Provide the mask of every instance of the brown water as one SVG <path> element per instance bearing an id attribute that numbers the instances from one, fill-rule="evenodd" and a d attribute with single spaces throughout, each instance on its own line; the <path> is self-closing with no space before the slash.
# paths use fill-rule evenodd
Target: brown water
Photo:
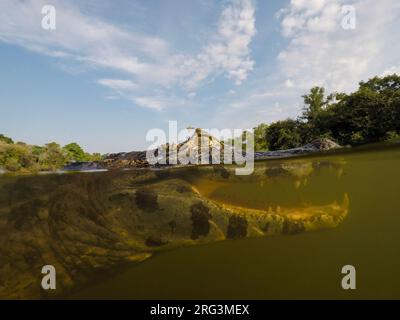
<path id="1" fill-rule="evenodd" d="M 215 179 L 202 173 L 187 177 L 202 194 L 216 201 L 253 208 L 266 208 L 270 206 L 298 207 L 304 205 L 320 205 L 342 200 L 346 192 L 350 200 L 349 214 L 341 226 L 333 229 L 296 235 L 225 241 L 212 244 L 183 248 L 161 253 L 146 261 L 96 283 L 74 294 L 71 298 L 173 299 L 252 299 L 311 298 L 322 299 L 393 298 L 400 299 L 400 148 L 390 147 L 316 157 L 311 157 L 289 160 L 271 161 L 257 164 L 258 178 L 250 177 L 227 179 Z M 341 288 L 342 266 L 352 264 L 357 270 L 357 289 L 346 291 Z"/>

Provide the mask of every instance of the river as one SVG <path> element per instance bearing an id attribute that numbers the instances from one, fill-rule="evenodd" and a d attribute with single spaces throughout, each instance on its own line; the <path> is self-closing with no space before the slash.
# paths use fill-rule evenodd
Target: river
<path id="1" fill-rule="evenodd" d="M 259 209 L 277 205 L 291 207 L 306 203 L 319 204 L 342 200 L 345 193 L 350 200 L 349 214 L 338 228 L 298 234 L 224 241 L 210 244 L 181 248 L 156 254 L 150 259 L 119 272 L 73 294 L 70 298 L 85 299 L 89 298 L 142 299 L 358 299 L 400 298 L 400 147 L 378 147 L 354 152 L 350 151 L 326 156 L 314 156 L 295 159 L 269 161 L 257 164 L 256 168 L 266 171 L 265 181 L 254 181 L 250 178 L 237 181 L 214 181 L 202 176 L 188 177 L 192 184 L 205 196 L 215 201 Z M 343 265 L 353 265 L 356 270 L 356 290 L 344 290 L 341 286 Z M 288 176 L 279 169 L 283 167 L 292 173 Z M 293 162 L 299 169 L 291 170 Z"/>

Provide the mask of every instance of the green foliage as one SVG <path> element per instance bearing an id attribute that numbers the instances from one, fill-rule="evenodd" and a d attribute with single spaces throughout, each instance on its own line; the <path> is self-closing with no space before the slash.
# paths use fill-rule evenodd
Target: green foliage
<path id="1" fill-rule="evenodd" d="M 103 160 L 104 156 L 99 153 L 95 153 L 91 154 L 87 154 L 89 158 L 89 161 L 96 162 L 94 161 L 99 161 Z"/>
<path id="2" fill-rule="evenodd" d="M 91 154 L 86 152 L 82 149 L 80 145 L 74 142 L 67 145 L 63 147 L 63 150 L 67 153 L 69 162 L 70 161 L 85 162 L 90 162 L 99 161 L 103 159 L 103 156 L 99 153 L 95 153 Z"/>
<path id="3" fill-rule="evenodd" d="M 316 119 L 323 108 L 326 104 L 327 102 L 325 99 L 325 89 L 321 87 L 315 87 L 311 89 L 309 94 L 305 95 L 302 96 L 304 100 L 305 108 L 304 106 L 303 118 L 309 120 L 307 121 L 312 121 Z"/>
<path id="4" fill-rule="evenodd" d="M 2 134 L 0 134 L 0 142 L 3 142 L 7 144 L 12 144 L 14 143 L 12 139 Z"/>
<path id="5" fill-rule="evenodd" d="M 32 147 L 32 154 L 36 155 L 34 156 L 39 156 L 41 154 L 45 151 L 45 147 L 35 145 L 33 146 Z"/>
<path id="6" fill-rule="evenodd" d="M 53 171 L 58 169 L 62 167 L 68 163 L 69 159 L 68 155 L 60 146 L 60 145 L 54 142 L 50 142 L 44 146 L 44 150 L 38 157 L 41 170 L 48 171 Z"/>
<path id="7" fill-rule="evenodd" d="M 61 168 L 71 161 L 98 161 L 102 159 L 101 155 L 97 153 L 92 155 L 84 152 L 78 144 L 74 143 L 68 145 L 63 148 L 58 144 L 54 142 L 46 144 L 45 146 L 28 145 L 22 142 L 10 143 L 11 139 L 0 139 L 0 167 L 12 172 L 31 173 L 41 171 L 53 171 Z"/>
<path id="8" fill-rule="evenodd" d="M 392 75 L 383 78 L 375 77 L 366 82 L 361 82 L 359 88 L 356 92 L 343 96 L 342 100 L 328 106 L 331 114 L 324 129 L 331 131 L 333 136 L 342 144 L 348 144 L 352 145 L 382 141 L 386 139 L 387 131 L 399 132 L 400 126 L 399 108 L 400 100 L 400 77 L 396 75 Z"/>
<path id="9" fill-rule="evenodd" d="M 254 128 L 253 127 L 253 131 L 243 131 L 242 135 L 233 139 L 229 139 L 222 143 L 226 143 L 232 146 L 236 144 L 242 146 L 242 150 L 244 151 L 246 150 L 246 146 L 244 142 L 247 140 L 247 137 L 253 136 L 254 142 L 254 147 L 255 151 L 267 151 L 268 149 L 268 145 L 266 137 L 266 134 L 268 126 L 267 124 L 261 124 Z"/>
<path id="10" fill-rule="evenodd" d="M 254 134 L 254 145 L 255 151 L 267 151 L 268 149 L 268 145 L 266 137 L 268 126 L 267 124 L 263 123 L 254 128 L 253 132 Z"/>
<path id="11" fill-rule="evenodd" d="M 281 150 L 295 148 L 301 146 L 302 142 L 301 132 L 299 128 L 299 122 L 295 120 L 289 119 L 284 120 L 273 123 L 268 127 L 267 132 L 267 141 L 270 149 L 274 150 L 283 149 Z"/>
<path id="12" fill-rule="evenodd" d="M 246 145 L 247 137 L 251 137 L 249 136 L 253 134 L 249 131 L 244 130 L 241 135 L 232 139 L 227 139 L 229 140 L 222 142 L 225 144 L 229 145 L 233 147 L 239 146 L 241 147 L 243 152 L 246 151 Z"/>
<path id="13" fill-rule="evenodd" d="M 400 134 L 400 77 L 395 74 L 384 77 L 375 77 L 365 82 L 360 82 L 358 90 L 350 94 L 338 93 L 332 93 L 326 97 L 324 88 L 318 87 L 312 88 L 309 94 L 304 95 L 304 110 L 302 116 L 297 120 L 290 120 L 280 121 L 271 124 L 267 131 L 267 141 L 271 150 L 286 149 L 310 142 L 317 138 L 323 137 L 335 140 L 343 145 L 356 145 L 394 139 Z"/>
<path id="14" fill-rule="evenodd" d="M 38 169 L 37 160 L 35 156 L 33 155 L 29 146 L 21 144 L 11 144 L 0 142 L 0 167 L 2 167 L 9 171 L 30 171 L 28 170 L 37 171 Z"/>
<path id="15" fill-rule="evenodd" d="M 81 147 L 81 146 L 74 142 L 66 145 L 63 148 L 63 150 L 65 150 L 69 157 L 71 161 L 83 162 L 88 161 L 89 161 L 89 157 L 88 154 L 85 153 Z"/>

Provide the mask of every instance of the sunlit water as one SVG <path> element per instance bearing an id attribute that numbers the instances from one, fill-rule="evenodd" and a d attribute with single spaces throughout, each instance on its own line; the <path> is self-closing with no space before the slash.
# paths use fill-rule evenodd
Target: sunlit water
<path id="1" fill-rule="evenodd" d="M 265 162 L 256 165 L 263 170 L 300 163 L 305 170 L 286 176 L 278 170 L 266 171 L 265 181 L 252 181 L 251 177 L 239 181 L 216 181 L 200 175 L 188 177 L 201 193 L 216 201 L 255 208 L 282 206 L 295 207 L 304 204 L 321 204 L 342 200 L 344 192 L 348 194 L 350 201 L 349 215 L 339 228 L 296 235 L 225 241 L 207 245 L 182 248 L 160 254 L 142 263 L 120 272 L 73 295 L 72 298 L 172 299 L 231 299 L 332 298 L 336 299 L 377 298 L 400 298 L 400 148 L 388 148 L 359 152 L 349 152 L 329 156 Z M 343 290 L 341 286 L 341 268 L 349 264 L 356 268 L 356 290 Z"/>

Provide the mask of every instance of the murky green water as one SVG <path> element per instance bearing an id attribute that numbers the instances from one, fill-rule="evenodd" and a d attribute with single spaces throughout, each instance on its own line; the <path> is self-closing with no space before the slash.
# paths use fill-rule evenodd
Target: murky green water
<path id="1" fill-rule="evenodd" d="M 256 167 L 257 177 L 232 178 L 224 179 L 200 173 L 185 175 L 202 194 L 215 201 L 257 209 L 280 206 L 294 208 L 342 201 L 345 193 L 350 199 L 349 215 L 338 228 L 295 235 L 224 241 L 211 244 L 181 248 L 171 251 L 159 253 L 150 259 L 87 287 L 69 298 L 173 299 L 252 299 L 311 298 L 322 299 L 393 298 L 400 299 L 400 148 L 369 149 L 362 152 L 348 152 L 321 157 L 313 157 L 258 163 Z M 341 267 L 348 264 L 353 265 L 357 272 L 356 283 L 358 289 L 346 291 L 341 288 Z"/>

